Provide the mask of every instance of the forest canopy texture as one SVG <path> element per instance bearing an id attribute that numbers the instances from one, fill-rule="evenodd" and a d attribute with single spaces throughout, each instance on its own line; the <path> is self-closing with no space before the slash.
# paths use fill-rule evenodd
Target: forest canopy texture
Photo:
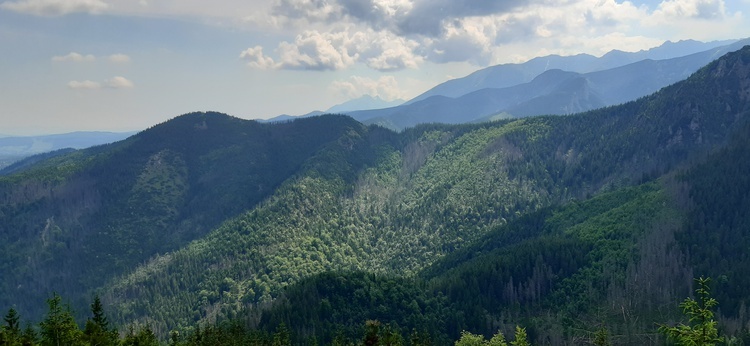
<path id="1" fill-rule="evenodd" d="M 695 293 L 695 277 L 711 277 L 717 332 L 740 343 L 749 337 L 750 276 L 750 46 L 716 60 L 687 79 L 633 102 L 568 116 L 543 116 L 464 125 L 425 124 L 399 132 L 362 124 L 344 115 L 327 115 L 277 123 L 260 123 L 213 112 L 184 114 L 117 143 L 59 154 L 7 171 L 0 179 L 0 308 L 33 321 L 32 330 L 46 330 L 54 302 L 56 321 L 85 334 L 90 326 L 103 338 L 128 336 L 167 343 L 171 336 L 232 335 L 241 345 L 256 337 L 271 343 L 318 344 L 367 340 L 367 334 L 407 343 L 451 344 L 466 337 L 490 342 L 495 334 L 527 338 L 532 344 L 592 344 L 605 333 L 610 343 L 635 345 L 667 343 L 657 324 L 669 327 L 684 319 L 680 303 Z M 72 325 L 91 317 L 82 330 Z"/>

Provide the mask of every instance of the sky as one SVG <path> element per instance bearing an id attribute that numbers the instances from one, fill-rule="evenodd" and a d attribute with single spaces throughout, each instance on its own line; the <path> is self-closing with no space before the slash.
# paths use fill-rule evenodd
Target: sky
<path id="1" fill-rule="evenodd" d="M 565 55 L 584 53 L 600 56 L 613 49 L 635 51 L 656 47 L 666 41 L 690 39 L 709 41 L 750 37 L 750 0 L 266 0 L 0 0 L 0 135 L 33 135 L 79 131 L 137 131 L 191 111 L 217 111 L 248 119 L 264 119 L 283 114 L 297 115 L 323 109 L 363 95 L 377 96 L 385 100 L 410 99 L 440 83 L 495 64 L 523 62 L 534 57 L 552 54 Z"/>

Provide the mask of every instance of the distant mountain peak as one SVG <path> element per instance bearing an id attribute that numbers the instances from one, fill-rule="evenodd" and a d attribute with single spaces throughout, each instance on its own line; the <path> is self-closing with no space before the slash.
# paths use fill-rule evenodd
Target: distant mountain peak
<path id="1" fill-rule="evenodd" d="M 397 106 L 404 102 L 404 100 L 398 99 L 391 101 L 384 100 L 377 95 L 373 96 L 366 94 L 358 98 L 350 100 L 327 109 L 326 112 L 331 113 L 341 113 L 359 110 L 366 110 L 386 108 Z"/>
<path id="2" fill-rule="evenodd" d="M 541 73 L 550 69 L 559 69 L 581 73 L 587 73 L 611 69 L 623 66 L 647 59 L 660 60 L 682 57 L 731 45 L 740 40 L 734 40 L 703 42 L 692 40 L 683 40 L 675 42 L 668 41 L 657 47 L 635 52 L 628 52 L 620 50 L 613 50 L 599 57 L 584 53 L 570 56 L 551 55 L 533 58 L 523 63 L 510 63 L 491 66 L 475 71 L 464 77 L 449 80 L 434 87 L 422 94 L 406 102 L 408 104 L 429 98 L 431 96 L 440 95 L 455 98 L 486 88 L 502 88 L 514 86 L 529 82 Z"/>

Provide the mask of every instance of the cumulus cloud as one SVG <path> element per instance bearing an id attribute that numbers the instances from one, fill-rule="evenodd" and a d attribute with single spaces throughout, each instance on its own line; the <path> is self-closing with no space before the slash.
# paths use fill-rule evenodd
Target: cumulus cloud
<path id="1" fill-rule="evenodd" d="M 470 3 L 450 0 L 276 0 L 273 14 L 280 23 L 286 20 L 305 22 L 308 26 L 312 23 L 329 30 L 307 30 L 293 41 L 280 44 L 276 51 L 279 55 L 274 66 L 278 68 L 324 70 L 339 70 L 360 62 L 376 70 L 389 71 L 417 67 L 426 61 L 438 63 L 467 62 L 480 66 L 532 57 L 539 51 L 510 59 L 508 47 L 520 45 L 546 47 L 556 54 L 580 53 L 580 46 L 572 47 L 573 43 L 579 44 L 582 38 L 614 37 L 611 34 L 632 31 L 648 13 L 644 7 L 637 7 L 628 1 L 606 0 L 513 0 L 505 1 L 483 0 Z M 256 67 L 268 67 L 273 59 L 252 50 L 247 55 Z M 694 2 L 714 2 L 720 0 L 687 0 Z M 338 24 L 339 29 L 333 29 L 332 22 L 351 24 Z"/>
<path id="2" fill-rule="evenodd" d="M 55 62 L 92 62 L 97 61 L 97 57 L 93 55 L 89 54 L 84 55 L 76 52 L 72 52 L 66 55 L 57 56 L 53 56 L 51 60 Z M 119 64 L 129 63 L 131 59 L 128 55 L 117 53 L 118 54 L 113 54 L 106 57 L 106 61 L 107 60 L 112 63 Z"/>
<path id="3" fill-rule="evenodd" d="M 119 53 L 116 54 L 113 54 L 108 57 L 108 60 L 113 63 L 120 64 L 129 63 L 132 59 L 127 55 Z"/>
<path id="4" fill-rule="evenodd" d="M 656 16 L 662 16 L 668 18 L 687 18 L 712 19 L 723 19 L 726 15 L 725 0 L 664 0 L 658 7 L 654 14 Z"/>
<path id="5" fill-rule="evenodd" d="M 85 80 L 83 81 L 71 81 L 68 83 L 68 87 L 72 89 L 100 89 L 103 85 L 100 83 L 89 80 Z"/>
<path id="6" fill-rule="evenodd" d="M 240 54 L 240 58 L 246 60 L 249 66 L 261 69 L 325 70 L 340 70 L 345 69 L 359 62 L 364 63 L 371 68 L 382 71 L 391 71 L 409 68 L 416 68 L 424 61 L 423 57 L 415 53 L 415 49 L 419 46 L 418 42 L 397 36 L 387 31 L 356 30 L 349 27 L 341 30 L 330 32 L 321 32 L 314 30 L 308 30 L 297 36 L 293 42 L 281 42 L 277 48 L 278 58 L 275 59 L 264 54 L 263 47 L 257 46 L 247 49 Z"/>
<path id="7" fill-rule="evenodd" d="M 51 61 L 60 62 L 91 62 L 96 61 L 96 57 L 93 55 L 84 55 L 74 52 L 68 54 L 63 56 L 53 56 Z"/>
<path id="8" fill-rule="evenodd" d="M 22 13 L 40 16 L 60 16 L 75 13 L 82 13 L 97 14 L 107 10 L 108 5 L 100 0 L 18 0 L 16 1 L 8 1 L 0 4 L 0 8 Z"/>
<path id="9" fill-rule="evenodd" d="M 381 71 L 391 71 L 400 70 L 408 68 L 416 69 L 420 64 L 424 62 L 424 57 L 417 53 L 421 43 L 417 41 L 397 36 L 389 32 L 382 31 L 378 32 L 372 31 L 362 34 L 355 49 L 358 51 L 362 61 L 371 68 Z"/>
<path id="10" fill-rule="evenodd" d="M 97 82 L 89 80 L 79 81 L 72 81 L 67 84 L 70 89 L 87 90 L 93 90 L 106 88 L 111 89 L 122 89 L 133 88 L 134 86 L 133 82 L 121 76 L 116 76 L 103 82 Z"/>
<path id="11" fill-rule="evenodd" d="M 116 76 L 106 81 L 105 81 L 104 85 L 109 88 L 116 89 L 133 88 L 134 86 L 133 82 L 121 76 Z"/>
<path id="12" fill-rule="evenodd" d="M 384 100 L 389 101 L 404 98 L 405 92 L 401 90 L 397 81 L 393 76 L 385 76 L 375 79 L 358 76 L 353 76 L 348 79 L 335 81 L 330 85 L 329 89 L 333 92 L 342 95 L 349 99 L 357 98 L 364 95 L 377 96 Z"/>
<path id="13" fill-rule="evenodd" d="M 305 19 L 311 21 L 327 21 L 336 18 L 340 12 L 339 7 L 333 2 L 325 0 L 278 0 L 276 4 L 273 6 L 272 15 L 284 17 L 291 19 Z"/>
<path id="14" fill-rule="evenodd" d="M 742 12 L 729 13 L 725 0 L 661 0 L 651 7 L 621 0 L 510 0 L 506 1 L 484 0 L 465 2 L 450 0 L 269 0 L 274 2 L 272 16 L 276 23 L 291 23 L 291 27 L 306 27 L 306 31 L 295 40 L 284 42 L 276 48 L 274 58 L 251 51 L 250 66 L 292 69 L 339 70 L 359 63 L 380 71 L 393 71 L 408 68 L 417 68 L 425 62 L 441 63 L 466 62 L 479 66 L 510 62 L 521 62 L 540 55 L 554 54 L 565 55 L 582 53 L 603 54 L 612 49 L 636 51 L 659 45 L 665 40 L 692 38 L 708 40 L 732 36 L 738 26 L 745 25 Z"/>
<path id="15" fill-rule="evenodd" d="M 263 69 L 263 70 L 276 68 L 278 65 L 274 62 L 273 58 L 268 57 L 264 55 L 262 46 L 255 46 L 247 49 L 240 54 L 240 58 L 248 61 L 247 62 L 248 66 L 259 69 Z"/>
<path id="16" fill-rule="evenodd" d="M 424 60 L 422 57 L 414 55 L 411 51 L 404 49 L 400 47 L 390 48 L 383 51 L 378 55 L 366 60 L 366 64 L 372 68 L 381 71 L 389 71 L 400 70 L 406 68 L 417 68 L 420 63 Z"/>
<path id="17" fill-rule="evenodd" d="M 290 69 L 319 70 L 338 70 L 343 69 L 352 65 L 356 62 L 359 56 L 356 52 L 350 52 L 351 45 L 355 37 L 351 37 L 346 31 L 332 32 L 320 32 L 314 31 L 306 31 L 296 37 L 294 43 L 283 42 L 279 45 L 278 50 L 281 68 Z"/>
<path id="18" fill-rule="evenodd" d="M 487 16 L 495 14 L 511 12 L 521 7 L 542 0 L 507 0 L 503 1 L 489 0 L 473 1 L 435 0 L 415 0 L 412 8 L 407 15 L 399 19 L 398 24 L 398 28 L 402 34 L 418 34 L 433 37 L 441 36 L 445 27 L 444 24 L 452 20 L 470 17 Z"/>

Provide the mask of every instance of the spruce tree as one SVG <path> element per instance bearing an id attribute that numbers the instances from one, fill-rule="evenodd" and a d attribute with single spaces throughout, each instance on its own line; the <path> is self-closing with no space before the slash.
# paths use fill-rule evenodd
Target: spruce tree
<path id="1" fill-rule="evenodd" d="M 10 308 L 8 312 L 4 318 L 5 324 L 0 330 L 0 344 L 5 345 L 20 345 L 21 339 L 21 333 L 19 320 L 19 316 L 17 312 L 14 308 Z"/>
<path id="2" fill-rule="evenodd" d="M 118 335 L 116 330 L 110 329 L 108 321 L 104 313 L 104 309 L 99 297 L 96 296 L 91 306 L 92 317 L 87 320 L 84 330 L 85 340 L 92 346 L 106 346 L 117 345 L 118 341 Z"/>
<path id="3" fill-rule="evenodd" d="M 684 314 L 688 316 L 689 321 L 687 325 L 682 323 L 676 326 L 671 327 L 661 324 L 658 330 L 679 345 L 713 346 L 723 341 L 718 335 L 717 323 L 713 318 L 714 315 L 712 310 L 718 303 L 715 299 L 710 297 L 710 291 L 709 287 L 710 279 L 701 277 L 695 280 L 698 285 L 696 292 L 698 300 L 688 297 L 680 305 Z"/>
<path id="4" fill-rule="evenodd" d="M 75 321 L 69 306 L 63 306 L 61 297 L 55 292 L 52 298 L 47 300 L 49 310 L 44 320 L 40 323 L 41 341 L 41 346 L 71 346 L 84 345 L 81 331 Z"/>

